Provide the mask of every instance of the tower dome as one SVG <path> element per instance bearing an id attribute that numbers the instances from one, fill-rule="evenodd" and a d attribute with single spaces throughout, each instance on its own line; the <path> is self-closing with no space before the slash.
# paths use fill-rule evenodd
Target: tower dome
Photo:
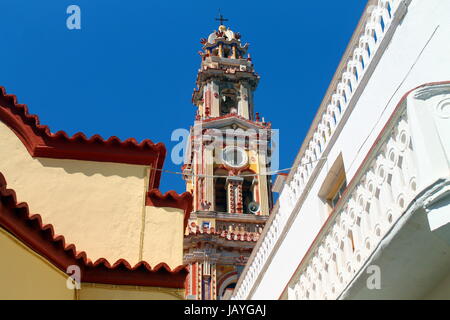
<path id="1" fill-rule="evenodd" d="M 213 44 L 215 43 L 217 39 L 225 39 L 226 41 L 230 41 L 235 40 L 239 42 L 240 42 L 240 37 L 239 33 L 235 33 L 229 28 L 224 25 L 220 25 L 218 28 L 218 31 L 215 31 L 210 34 L 208 38 L 208 43 Z"/>
<path id="2" fill-rule="evenodd" d="M 204 45 L 203 50 L 206 56 L 218 56 L 235 59 L 242 59 L 247 52 L 248 44 L 242 45 L 240 40 L 241 36 L 238 32 L 234 32 L 228 27 L 224 25 L 220 25 L 217 32 L 216 30 L 209 35 L 207 39 L 202 38 L 200 42 Z"/>

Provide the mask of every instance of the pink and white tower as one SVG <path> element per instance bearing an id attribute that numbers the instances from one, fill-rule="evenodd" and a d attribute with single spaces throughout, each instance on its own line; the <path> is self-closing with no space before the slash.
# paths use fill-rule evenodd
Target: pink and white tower
<path id="1" fill-rule="evenodd" d="M 206 39 L 200 39 L 203 46 L 201 53 L 202 61 L 198 74 L 192 101 L 197 107 L 196 119 L 191 131 L 187 155 L 183 171 L 187 189 L 194 195 L 193 211 L 190 217 L 184 240 L 184 262 L 189 265 L 189 274 L 186 285 L 186 295 L 187 299 L 206 300 L 220 299 L 231 293 L 269 216 L 272 205 L 271 180 L 269 167 L 271 144 L 271 125 L 254 113 L 254 103 L 253 94 L 259 82 L 259 76 L 255 73 L 251 59 L 247 52 L 249 44 L 241 45 L 241 35 L 222 25 Z"/>

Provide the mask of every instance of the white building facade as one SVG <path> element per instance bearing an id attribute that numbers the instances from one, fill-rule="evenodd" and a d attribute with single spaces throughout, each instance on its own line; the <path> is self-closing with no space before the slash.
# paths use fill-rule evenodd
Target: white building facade
<path id="1" fill-rule="evenodd" d="M 278 177 L 274 186 L 281 195 L 236 286 L 231 299 L 450 299 L 450 0 L 369 0 L 364 12 L 288 176 Z"/>

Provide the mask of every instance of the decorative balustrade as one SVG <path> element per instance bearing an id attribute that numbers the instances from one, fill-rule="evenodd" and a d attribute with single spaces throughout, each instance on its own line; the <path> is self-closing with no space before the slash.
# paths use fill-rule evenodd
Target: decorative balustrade
<path id="1" fill-rule="evenodd" d="M 339 80 L 335 85 L 333 90 L 329 96 L 323 103 L 316 117 L 318 121 L 316 125 L 308 135 L 309 139 L 304 142 L 279 198 L 278 205 L 278 210 L 274 210 L 271 217 L 266 226 L 266 231 L 261 242 L 255 247 L 253 257 L 242 274 L 233 295 L 233 299 L 239 300 L 248 298 L 258 276 L 279 239 L 280 234 L 286 226 L 286 222 L 301 198 L 314 170 L 318 166 L 326 151 L 330 149 L 337 129 L 345 124 L 343 120 L 351 111 L 349 107 L 354 95 L 369 69 L 374 58 L 384 38 L 392 26 L 397 24 L 408 2 L 403 0 L 379 0 L 370 10 L 363 23 L 359 38 L 354 44 L 353 51 L 349 51 L 344 57 L 343 61 L 348 61 L 341 71 Z M 396 200 L 402 203 L 406 203 L 406 194 Z M 360 255 L 361 260 L 365 251 L 361 250 Z M 356 239 L 359 233 L 354 233 Z M 381 232 L 383 226 L 379 226 Z"/>
<path id="2" fill-rule="evenodd" d="M 363 164 L 360 171 L 355 177 L 355 182 L 351 183 L 332 214 L 332 219 L 325 225 L 312 248 L 303 261 L 297 273 L 298 277 L 294 278 L 289 285 L 288 294 L 289 299 L 336 299 L 374 251 L 380 241 L 390 229 L 416 195 L 416 179 L 417 175 L 411 143 L 405 107 L 395 117 L 392 129 L 385 133 Z"/>

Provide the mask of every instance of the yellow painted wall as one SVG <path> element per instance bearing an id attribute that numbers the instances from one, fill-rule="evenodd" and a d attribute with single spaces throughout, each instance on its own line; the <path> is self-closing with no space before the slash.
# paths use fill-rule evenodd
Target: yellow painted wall
<path id="1" fill-rule="evenodd" d="M 86 300 L 95 300 L 99 299 L 106 300 L 118 299 L 125 300 L 130 299 L 139 300 L 143 299 L 148 300 L 166 300 L 183 299 L 184 295 L 184 289 L 161 288 L 157 287 L 127 286 L 121 286 L 100 284 L 82 283 L 77 295 L 66 287 L 66 283 L 68 276 L 54 266 L 44 258 L 33 251 L 5 230 L 0 227 L 0 300 L 36 300 L 71 300 L 75 299 Z"/>
<path id="2" fill-rule="evenodd" d="M 32 158 L 22 143 L 17 137 L 7 126 L 0 122 L 0 171 L 4 174 L 9 187 L 15 190 L 19 201 L 25 201 L 29 204 L 31 212 L 40 214 L 44 222 L 53 224 L 57 233 L 64 235 L 68 243 L 75 243 L 77 248 L 87 252 L 89 257 L 94 260 L 104 257 L 113 262 L 123 257 L 133 263 L 138 261 L 141 226 L 141 219 L 144 206 L 145 179 L 146 173 L 144 166 L 86 161 Z"/>
<path id="3" fill-rule="evenodd" d="M 74 243 L 79 251 L 85 251 L 90 259 L 94 261 L 103 257 L 112 263 L 122 258 L 134 265 L 142 259 L 147 260 L 152 266 L 161 262 L 166 262 L 172 267 L 182 264 L 182 247 L 183 217 L 182 210 L 145 207 L 145 196 L 147 189 L 149 168 L 145 166 L 87 161 L 32 158 L 20 140 L 6 125 L 0 122 L 0 172 L 4 174 L 9 188 L 16 190 L 18 201 L 28 202 L 31 213 L 41 215 L 44 223 L 53 225 L 56 233 L 64 235 L 67 243 Z"/>
<path id="4" fill-rule="evenodd" d="M 68 300 L 75 298 L 74 291 L 67 289 L 66 284 L 67 276 L 44 259 L 26 247 L 4 230 L 0 228 L 0 300 L 19 299 L 34 299 L 45 300 L 49 299 Z"/>
<path id="5" fill-rule="evenodd" d="M 184 219 L 184 212 L 182 209 L 168 208 L 146 207 L 145 226 L 145 232 L 143 248 L 143 260 L 148 262 L 152 267 L 161 262 L 164 262 L 173 268 L 183 264 L 183 237 L 184 231 L 183 227 Z M 164 257 L 164 260 L 162 261 L 160 257 Z"/>

